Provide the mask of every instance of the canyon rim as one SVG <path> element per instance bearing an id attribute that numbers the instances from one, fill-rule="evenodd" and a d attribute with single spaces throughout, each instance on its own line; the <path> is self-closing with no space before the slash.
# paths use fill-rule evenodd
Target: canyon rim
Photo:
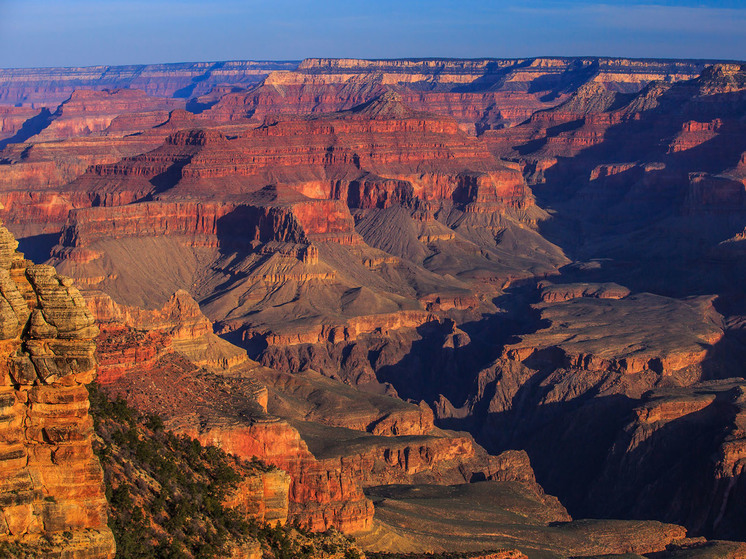
<path id="1" fill-rule="evenodd" d="M 179 557 L 383 559 L 746 558 L 746 63 L 708 48 L 704 37 L 714 25 L 726 44 L 745 46 L 740 6 L 667 5 L 565 3 L 560 11 L 543 2 L 506 12 L 468 0 L 461 14 L 477 45 L 479 25 L 500 25 L 495 14 L 534 18 L 533 41 L 552 17 L 573 17 L 565 32 L 581 28 L 588 9 L 610 35 L 598 44 L 613 51 L 625 24 L 651 53 L 645 56 L 339 57 L 272 56 L 262 59 L 110 65 L 15 64 L 0 74 L 0 557 L 106 558 Z M 299 45 L 327 21 L 330 42 L 341 41 L 336 24 L 362 32 L 375 27 L 380 45 L 398 45 L 397 22 L 372 13 L 347 19 L 294 2 L 277 33 L 305 17 Z M 407 44 L 415 48 L 426 30 L 460 29 L 434 1 L 431 19 L 412 20 L 411 5 L 390 8 L 413 26 Z M 685 49 L 651 14 L 670 14 L 669 27 L 688 30 L 701 56 L 657 56 L 656 44 Z M 209 14 L 192 2 L 174 28 L 188 30 L 192 16 L 243 18 L 245 8 L 226 1 Z M 150 8 L 153 25 L 174 9 L 172 0 L 158 0 Z M 57 13 L 46 5 L 35 29 Z M 702 30 L 680 22 L 701 15 Z M 135 25 L 115 6 L 122 28 Z M 8 12 L 18 30 L 28 23 Z M 445 32 L 442 45 L 457 48 Z"/>

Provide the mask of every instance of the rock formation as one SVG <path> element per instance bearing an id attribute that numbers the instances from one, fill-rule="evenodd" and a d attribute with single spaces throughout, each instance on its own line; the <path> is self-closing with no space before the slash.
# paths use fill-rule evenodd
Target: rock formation
<path id="1" fill-rule="evenodd" d="M 4 362 L 2 374 L 2 448 L 0 464 L 3 473 L 0 489 L 0 541 L 19 546 L 19 553 L 53 555 L 62 553 L 87 558 L 114 558 L 114 540 L 108 527 L 101 468 L 92 448 L 92 422 L 88 412 L 88 395 L 85 385 L 93 380 L 96 374 L 95 339 L 98 332 L 91 314 L 71 280 L 57 274 L 51 266 L 32 264 L 14 251 L 18 244 L 3 226 L 0 230 L 0 301 Z"/>
<path id="2" fill-rule="evenodd" d="M 209 128 L 174 132 L 159 149 L 112 164 L 94 166 L 62 190 L 69 199 L 89 199 L 93 207 L 72 210 L 55 253 L 56 263 L 87 286 L 105 290 L 127 303 L 141 305 L 162 304 L 172 292 L 184 288 L 206 303 L 205 310 L 222 332 L 240 331 L 246 341 L 302 343 L 346 339 L 380 328 L 415 327 L 431 319 L 425 309 L 474 308 L 484 305 L 474 293 L 495 292 L 495 286 L 525 274 L 523 257 L 514 258 L 499 248 L 501 242 L 518 237 L 525 239 L 526 255 L 536 269 L 551 274 L 566 257 L 536 234 L 536 223 L 546 217 L 535 205 L 517 166 L 495 159 L 480 141 L 466 136 L 452 120 L 410 109 L 397 94 L 389 92 L 350 111 L 309 118 L 287 118 L 255 127 L 233 127 L 233 134 Z M 310 293 L 319 293 L 314 311 L 287 304 L 290 291 L 274 289 L 289 282 Z M 148 253 L 160 261 L 164 250 L 181 253 L 165 266 L 152 266 L 149 273 L 129 258 Z M 141 246 L 113 259 L 105 244 Z M 230 287 L 213 298 L 214 289 L 227 281 Z M 155 275 L 143 282 L 141 272 Z"/>
<path id="3" fill-rule="evenodd" d="M 489 488 L 516 482 L 515 500 L 549 522 L 592 516 L 628 520 L 542 525 L 531 537 L 534 544 L 551 532 L 565 547 L 540 551 L 577 556 L 616 552 L 687 554 L 739 554 L 739 547 L 686 538 L 680 526 L 644 523 L 642 517 L 686 526 L 692 536 L 746 538 L 741 524 L 740 381 L 746 374 L 746 293 L 742 286 L 746 207 L 746 75 L 739 63 L 578 58 L 393 61 L 310 59 L 298 64 L 186 65 L 114 70 L 88 91 L 78 91 L 96 70 L 47 71 L 67 82 L 28 88 L 44 71 L 12 71 L 16 84 L 0 93 L 22 105 L 0 111 L 0 213 L 25 244 L 89 290 L 86 301 L 102 325 L 98 349 L 103 387 L 147 411 L 163 410 L 170 427 L 247 457 L 257 454 L 290 473 L 290 517 L 314 528 L 369 529 L 387 550 L 414 551 L 408 531 L 371 519 L 373 502 L 403 526 L 424 515 L 446 485 Z M 427 487 L 432 499 L 417 500 L 412 484 Z M 680 466 L 689 445 L 703 456 Z M 427 549 L 447 549 L 447 537 Z"/>
<path id="4" fill-rule="evenodd" d="M 538 110 L 554 106 L 566 98 L 573 88 L 587 80 L 614 91 L 634 91 L 654 80 L 676 81 L 695 77 L 704 66 L 685 62 L 629 61 L 617 59 L 562 59 L 539 58 L 511 60 L 395 60 L 309 59 L 303 61 L 294 72 L 281 72 L 270 74 L 261 86 L 245 92 L 226 93 L 207 111 L 214 119 L 232 121 L 250 117 L 261 120 L 268 115 L 331 112 L 347 109 L 376 97 L 388 88 L 395 88 L 401 95 L 406 103 L 416 108 L 454 117 L 464 129 L 472 134 L 494 128 L 510 127 L 525 120 Z"/>
<path id="5" fill-rule="evenodd" d="M 186 293 L 178 293 L 162 310 L 149 312 L 117 306 L 107 297 L 98 295 L 88 300 L 102 325 L 98 346 L 101 369 L 100 382 L 107 393 L 124 395 L 137 409 L 162 414 L 168 427 L 246 459 L 256 457 L 288 472 L 292 480 L 290 490 L 290 518 L 314 530 L 324 530 L 332 526 L 345 531 L 365 530 L 370 522 L 373 508 L 361 492 L 356 480 L 337 468 L 326 469 L 310 452 L 296 430 L 288 423 L 266 413 L 267 390 L 257 383 L 251 370 L 254 366 L 239 349 L 213 336 L 210 323 Z M 180 389 L 177 393 L 171 389 L 177 381 Z M 197 363 L 212 370 L 198 369 Z"/>
<path id="6" fill-rule="evenodd" d="M 42 112 L 40 109 L 35 109 L 28 107 L 0 106 L 0 146 L 1 146 L 22 135 L 22 131 L 26 122 L 38 119 Z"/>
<path id="7" fill-rule="evenodd" d="M 160 118 L 156 117 L 153 125 L 167 121 L 169 111 L 183 107 L 182 101 L 146 96 L 141 90 L 118 89 L 101 91 L 81 90 L 73 91 L 69 99 L 64 101 L 51 116 L 49 125 L 43 129 L 32 141 L 47 141 L 82 136 L 106 130 L 118 116 L 123 114 L 160 112 Z"/>
<path id="8" fill-rule="evenodd" d="M 240 61 L 228 62 L 167 64 L 23 69 L 4 69 L 0 75 L 0 103 L 10 105 L 20 104 L 53 107 L 66 100 L 75 89 L 93 89 L 97 90 L 125 88 L 139 89 L 152 96 L 186 98 L 206 92 L 215 84 L 228 83 L 244 86 L 260 82 L 269 72 L 295 68 L 297 63 Z"/>
<path id="9" fill-rule="evenodd" d="M 163 414 L 168 427 L 247 459 L 257 457 L 288 472 L 292 480 L 290 491 L 290 518 L 317 531 L 333 526 L 349 533 L 369 529 L 373 510 L 370 502 L 362 494 L 361 487 L 414 480 L 447 483 L 477 479 L 521 482 L 550 506 L 559 507 L 553 498 L 545 495 L 535 480 L 524 453 L 509 453 L 491 458 L 467 436 L 442 432 L 434 428 L 430 408 L 408 404 L 388 396 L 370 395 L 365 399 L 355 390 L 310 371 L 302 375 L 286 375 L 250 362 L 243 352 L 213 335 L 208 321 L 185 292 L 177 293 L 161 310 L 149 311 L 118 305 L 102 294 L 88 294 L 88 303 L 102 327 L 98 340 L 99 381 L 106 392 L 122 395 L 141 410 Z M 171 389 L 176 381 L 180 385 L 178 394 Z M 306 410 L 296 407 L 305 401 Z M 210 370 L 198 369 L 197 364 Z"/>
<path id="10" fill-rule="evenodd" d="M 602 474 L 593 485 L 590 499 L 598 503 L 604 502 L 604 516 L 615 516 L 620 509 L 633 511 L 634 516 L 649 516 L 652 511 L 663 517 L 681 519 L 697 533 L 722 539 L 739 539 L 744 529 L 738 503 L 744 487 L 743 472 L 743 380 L 733 379 L 696 384 L 690 388 L 657 389 L 645 395 L 612 448 L 610 457 Z M 623 502 L 632 495 L 636 495 L 635 504 Z"/>

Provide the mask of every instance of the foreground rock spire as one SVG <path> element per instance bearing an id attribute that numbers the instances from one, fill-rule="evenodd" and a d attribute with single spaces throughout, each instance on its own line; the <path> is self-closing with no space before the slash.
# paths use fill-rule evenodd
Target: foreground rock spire
<path id="1" fill-rule="evenodd" d="M 92 449 L 93 423 L 88 411 L 89 403 L 86 385 L 93 380 L 96 374 L 95 337 L 98 331 L 92 315 L 70 279 L 58 275 L 52 266 L 33 264 L 16 251 L 18 243 L 5 227 L 0 226 L 0 555 L 93 558 L 113 558 L 115 551 L 114 537 L 108 527 L 102 469 Z"/>

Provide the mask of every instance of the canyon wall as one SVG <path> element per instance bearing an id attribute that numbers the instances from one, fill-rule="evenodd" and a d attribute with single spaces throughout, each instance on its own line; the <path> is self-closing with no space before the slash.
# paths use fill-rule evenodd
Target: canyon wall
<path id="1" fill-rule="evenodd" d="M 18 546 L 19 555 L 40 553 L 49 556 L 64 553 L 83 558 L 114 558 L 114 540 L 108 525 L 101 467 L 92 449 L 93 424 L 88 412 L 88 395 L 85 385 L 93 381 L 96 375 L 95 338 L 98 332 L 92 316 L 71 279 L 57 275 L 53 267 L 31 264 L 15 251 L 17 243 L 5 228 L 0 228 L 0 277 L 2 296 L 0 300 L 4 361 L 2 373 L 2 450 L 0 464 L 3 474 L 0 489 L 0 540 Z"/>
<path id="2" fill-rule="evenodd" d="M 125 88 L 140 89 L 153 96 L 186 98 L 206 92 L 215 84 L 228 83 L 245 86 L 260 82 L 269 72 L 295 68 L 298 63 L 288 62 L 233 61 L 229 62 L 162 64 L 122 66 L 101 66 L 60 68 L 4 69 L 0 72 L 0 104 L 54 107 L 69 97 L 75 89 L 108 89 Z"/>
<path id="3" fill-rule="evenodd" d="M 295 71 L 270 74 L 261 86 L 247 92 L 226 93 L 205 113 L 218 120 L 238 120 L 249 117 L 260 120 L 276 114 L 302 114 L 345 110 L 374 98 L 388 89 L 393 89 L 402 95 L 405 102 L 415 108 L 454 117 L 463 129 L 473 134 L 487 130 L 514 126 L 530 117 L 534 112 L 557 105 L 577 86 L 589 80 L 612 91 L 637 91 L 649 82 L 658 80 L 670 82 L 694 78 L 705 66 L 704 62 L 609 59 L 605 58 L 538 58 L 528 59 L 439 60 L 435 59 L 409 60 L 305 59 Z"/>
<path id="4" fill-rule="evenodd" d="M 541 486 L 558 495 L 574 516 L 649 518 L 684 524 L 696 535 L 743 538 L 739 381 L 746 373 L 744 262 L 746 78 L 742 64 L 595 58 L 542 58 L 519 60 L 408 60 L 374 61 L 316 59 L 269 69 L 261 80 L 240 82 L 208 65 L 185 81 L 182 74 L 142 75 L 142 94 L 132 80 L 97 92 L 77 90 L 43 112 L 38 101 L 1 111 L 0 214 L 25 243 L 41 242 L 60 272 L 102 292 L 87 298 L 102 327 L 98 346 L 102 385 L 146 411 L 166 410 L 170 427 L 246 456 L 259 455 L 290 474 L 289 517 L 317 529 L 358 530 L 371 527 L 372 504 L 362 491 L 378 484 L 461 484 L 511 479 L 557 513 Z M 676 467 L 666 453 L 684 460 L 689 430 L 693 447 L 707 458 Z M 31 95 L 18 79 L 18 100 Z M 216 338 L 212 328 L 244 349 Z"/>

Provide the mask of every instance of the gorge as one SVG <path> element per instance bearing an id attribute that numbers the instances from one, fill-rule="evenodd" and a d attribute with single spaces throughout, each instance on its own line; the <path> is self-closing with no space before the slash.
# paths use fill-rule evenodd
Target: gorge
<path id="1" fill-rule="evenodd" d="M 0 70 L 0 215 L 2 319 L 7 448 L 0 456 L 0 541 L 35 545 L 46 535 L 61 557 L 111 557 L 114 551 L 84 384 L 125 403 L 144 417 L 160 416 L 167 431 L 224 450 L 245 478 L 243 494 L 225 504 L 255 521 L 354 535 L 359 553 L 499 552 L 495 557 L 746 557 L 743 395 L 746 388 L 746 294 L 743 285 L 746 218 L 746 64 L 714 61 L 571 57 L 566 58 L 249 61 L 117 67 Z M 65 475 L 84 476 L 85 484 L 64 495 Z M 257 542 L 230 549 L 261 558 Z M 244 466 L 255 457 L 268 469 Z"/>

